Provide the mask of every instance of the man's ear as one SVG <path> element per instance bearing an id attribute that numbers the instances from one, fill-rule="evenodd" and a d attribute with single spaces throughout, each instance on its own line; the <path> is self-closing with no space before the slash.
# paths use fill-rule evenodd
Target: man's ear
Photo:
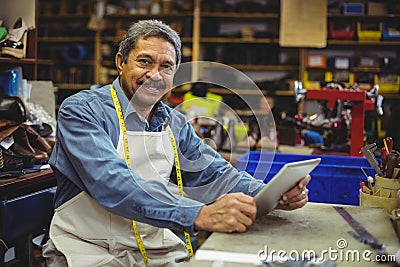
<path id="1" fill-rule="evenodd" d="M 124 62 L 123 63 L 122 54 L 119 52 L 118 52 L 115 57 L 115 61 L 116 67 L 118 71 L 119 76 L 120 75 L 122 71 Z"/>

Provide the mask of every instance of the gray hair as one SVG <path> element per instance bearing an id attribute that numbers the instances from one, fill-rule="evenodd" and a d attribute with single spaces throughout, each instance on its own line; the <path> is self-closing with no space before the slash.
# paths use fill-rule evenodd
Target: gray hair
<path id="1" fill-rule="evenodd" d="M 169 26 L 158 20 L 141 20 L 133 24 L 124 35 L 119 45 L 119 51 L 122 55 L 123 62 L 127 62 L 130 51 L 136 47 L 137 43 L 140 38 L 146 39 L 150 37 L 157 37 L 162 38 L 170 43 L 174 46 L 176 54 L 176 66 L 179 66 L 181 62 L 181 41 L 179 36 L 177 32 L 169 27 Z"/>

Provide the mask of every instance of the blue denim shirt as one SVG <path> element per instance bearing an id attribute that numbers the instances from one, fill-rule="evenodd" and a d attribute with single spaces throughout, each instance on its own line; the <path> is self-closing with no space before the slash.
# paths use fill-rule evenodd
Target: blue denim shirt
<path id="1" fill-rule="evenodd" d="M 220 195 L 231 192 L 241 192 L 254 196 L 261 188 L 263 183 L 253 178 L 245 172 L 239 172 L 210 147 L 202 142 L 184 115 L 160 102 L 157 106 L 150 124 L 136 112 L 129 102 L 120 86 L 118 77 L 112 85 L 116 91 L 124 114 L 127 131 L 162 131 L 169 124 L 175 137 L 178 148 L 184 189 L 189 197 L 184 197 L 171 193 L 163 183 L 155 180 L 144 180 L 132 171 L 125 162 L 123 158 L 119 157 L 116 150 L 120 133 L 120 127 L 110 92 L 110 84 L 98 89 L 84 90 L 64 100 L 59 110 L 56 135 L 56 143 L 49 161 L 55 173 L 57 181 L 57 189 L 54 207 L 58 207 L 82 191 L 86 192 L 102 206 L 114 214 L 158 227 L 182 230 L 193 232 L 193 225 L 199 211 L 203 205 L 215 201 Z M 176 173 L 174 167 L 171 176 L 171 181 L 176 183 Z M 130 153 L 143 153 L 141 150 Z"/>

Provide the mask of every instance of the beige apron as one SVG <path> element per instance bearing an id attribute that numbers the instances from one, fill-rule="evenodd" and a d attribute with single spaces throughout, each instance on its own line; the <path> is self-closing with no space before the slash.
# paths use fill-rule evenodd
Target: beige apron
<path id="1" fill-rule="evenodd" d="M 85 192 L 82 192 L 55 210 L 50 230 L 50 236 L 57 249 L 65 255 L 69 266 L 125 266 L 145 266 L 133 232 L 131 220 L 112 214 L 102 207 Z M 167 131 L 159 132 L 131 132 L 127 131 L 129 150 L 133 152 L 131 156 L 131 167 L 133 171 L 145 179 L 159 179 L 167 184 L 173 165 L 173 149 Z M 149 259 L 149 266 L 175 266 L 175 259 L 181 259 L 187 257 L 186 247 L 180 239 L 168 229 L 157 228 L 147 224 L 136 222 Z M 123 139 L 121 134 L 120 136 L 117 150 L 121 158 L 123 158 Z"/>

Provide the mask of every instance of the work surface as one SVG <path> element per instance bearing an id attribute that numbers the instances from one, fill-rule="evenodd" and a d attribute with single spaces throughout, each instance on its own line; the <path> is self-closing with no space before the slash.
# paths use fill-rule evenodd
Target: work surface
<path id="1" fill-rule="evenodd" d="M 244 233 L 235 233 L 231 234 L 213 233 L 203 244 L 197 252 L 195 258 L 184 266 L 194 266 L 198 267 L 207 266 L 255 266 L 249 262 L 260 259 L 265 259 L 265 254 L 259 254 L 260 250 L 271 252 L 283 250 L 287 256 L 296 257 L 296 252 L 300 255 L 306 250 L 313 250 L 319 257 L 326 249 L 325 258 L 337 259 L 336 266 L 390 266 L 374 262 L 376 254 L 365 250 L 373 250 L 367 245 L 361 243 L 347 233 L 355 230 L 339 215 L 333 207 L 338 205 L 312 203 L 308 203 L 304 208 L 293 211 L 287 211 L 275 210 L 268 215 L 260 218 Z M 383 209 L 354 206 L 342 206 L 377 239 L 388 247 L 388 254 L 395 254 L 399 248 L 399 243 L 391 222 L 387 214 Z M 200 260 L 199 256 L 203 255 L 208 257 L 217 251 L 217 260 Z M 231 263 L 235 258 L 242 259 L 248 258 L 248 263 Z M 369 262 L 363 259 L 363 256 L 372 260 Z M 230 252 L 227 254 L 219 254 L 219 252 Z"/>

